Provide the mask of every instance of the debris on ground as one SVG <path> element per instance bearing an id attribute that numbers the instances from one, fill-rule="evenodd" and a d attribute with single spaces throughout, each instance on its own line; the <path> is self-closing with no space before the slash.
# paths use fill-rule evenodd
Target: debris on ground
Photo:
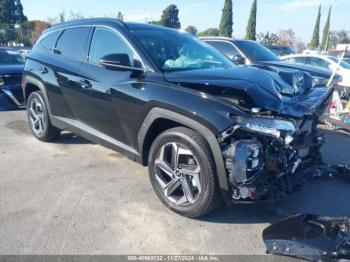
<path id="1" fill-rule="evenodd" d="M 263 239 L 269 254 L 287 256 L 313 261 L 346 261 L 350 260 L 350 218 L 339 218 L 323 217 L 306 214 L 301 214 L 290 217 L 270 226 L 263 231 Z"/>

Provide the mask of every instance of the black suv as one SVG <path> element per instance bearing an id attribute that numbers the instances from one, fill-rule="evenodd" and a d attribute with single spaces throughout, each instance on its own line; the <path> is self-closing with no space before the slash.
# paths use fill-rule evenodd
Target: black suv
<path id="1" fill-rule="evenodd" d="M 27 59 L 23 79 L 23 88 L 27 106 L 27 114 L 31 129 L 35 137 L 43 141 L 51 141 L 57 138 L 62 130 L 69 130 L 90 140 L 126 154 L 129 158 L 149 168 L 150 179 L 157 196 L 169 208 L 187 217 L 197 217 L 212 211 L 223 198 L 228 203 L 265 201 L 277 199 L 293 192 L 297 187 L 300 176 L 304 176 L 316 162 L 322 141 L 316 130 L 317 123 L 329 103 L 332 92 L 329 88 L 313 88 L 310 75 L 298 72 L 285 74 L 285 79 L 276 74 L 258 69 L 237 66 L 215 49 L 187 33 L 152 25 L 121 22 L 113 19 L 90 19 L 56 25 L 45 31 Z"/>

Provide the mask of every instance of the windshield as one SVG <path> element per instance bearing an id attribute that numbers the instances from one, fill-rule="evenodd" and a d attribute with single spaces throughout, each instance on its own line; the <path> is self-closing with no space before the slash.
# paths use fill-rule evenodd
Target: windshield
<path id="1" fill-rule="evenodd" d="M 350 64 L 342 60 L 340 64 L 340 66 L 346 69 L 350 69 Z M 336 57 L 329 57 L 331 60 L 337 63 L 339 63 L 340 59 Z"/>
<path id="2" fill-rule="evenodd" d="M 24 60 L 22 56 L 15 51 L 7 50 L 5 51 L 0 51 L 0 65 L 9 65 L 24 64 Z"/>
<path id="3" fill-rule="evenodd" d="M 267 61 L 280 61 L 280 59 L 271 51 L 262 45 L 256 42 L 252 41 L 235 41 L 234 43 L 249 60 L 254 63 L 254 62 Z"/>
<path id="4" fill-rule="evenodd" d="M 173 71 L 216 68 L 231 67 L 236 65 L 228 59 L 218 51 L 212 47 L 189 34 L 173 30 L 155 29 L 151 28 L 147 29 L 135 29 L 132 32 L 146 50 L 158 67 L 164 72 Z"/>

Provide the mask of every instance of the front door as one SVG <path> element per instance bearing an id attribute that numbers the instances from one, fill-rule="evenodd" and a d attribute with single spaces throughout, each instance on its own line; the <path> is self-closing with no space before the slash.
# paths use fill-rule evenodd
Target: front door
<path id="1" fill-rule="evenodd" d="M 138 88 L 135 88 L 135 84 L 138 80 L 132 77 L 131 71 L 125 71 L 106 69 L 100 65 L 100 60 L 105 56 L 111 54 L 127 54 L 130 60 L 130 64 L 133 65 L 136 55 L 132 50 L 128 44 L 118 32 L 112 29 L 101 27 L 96 27 L 93 33 L 87 59 L 82 65 L 80 73 L 80 92 L 77 92 L 77 96 L 76 101 L 79 108 L 78 117 L 81 122 L 87 125 L 96 131 L 106 139 L 111 138 L 123 143 L 128 144 L 128 139 L 123 124 L 126 121 L 131 121 L 133 113 L 131 108 L 134 102 L 132 97 L 137 97 Z M 130 117 L 130 119 L 124 119 Z"/>

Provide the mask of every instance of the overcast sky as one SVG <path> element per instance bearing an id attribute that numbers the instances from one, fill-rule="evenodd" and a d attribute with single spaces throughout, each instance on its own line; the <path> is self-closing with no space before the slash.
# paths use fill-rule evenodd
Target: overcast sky
<path id="1" fill-rule="evenodd" d="M 180 10 L 180 19 L 183 29 L 190 25 L 194 25 L 201 31 L 211 27 L 218 27 L 223 6 L 224 0 L 97 0 L 22 0 L 25 14 L 30 20 L 39 19 L 43 20 L 53 17 L 57 17 L 60 11 L 65 10 L 68 15 L 71 9 L 74 12 L 78 12 L 87 17 L 91 16 L 95 17 L 108 16 L 116 17 L 119 10 L 124 14 L 124 19 L 130 21 L 143 22 L 152 19 L 159 19 L 163 9 L 171 4 L 176 4 Z M 316 18 L 318 5 L 322 3 L 322 31 L 329 7 L 335 0 L 258 0 L 258 5 L 257 32 L 276 32 L 281 29 L 285 29 L 292 28 L 301 39 L 306 42 L 310 41 Z M 233 0 L 234 24 L 234 34 L 236 38 L 244 37 L 250 9 L 253 0 Z M 343 29 L 350 30 L 350 0 L 337 0 L 334 5 L 331 26 L 331 30 L 338 30 Z"/>

